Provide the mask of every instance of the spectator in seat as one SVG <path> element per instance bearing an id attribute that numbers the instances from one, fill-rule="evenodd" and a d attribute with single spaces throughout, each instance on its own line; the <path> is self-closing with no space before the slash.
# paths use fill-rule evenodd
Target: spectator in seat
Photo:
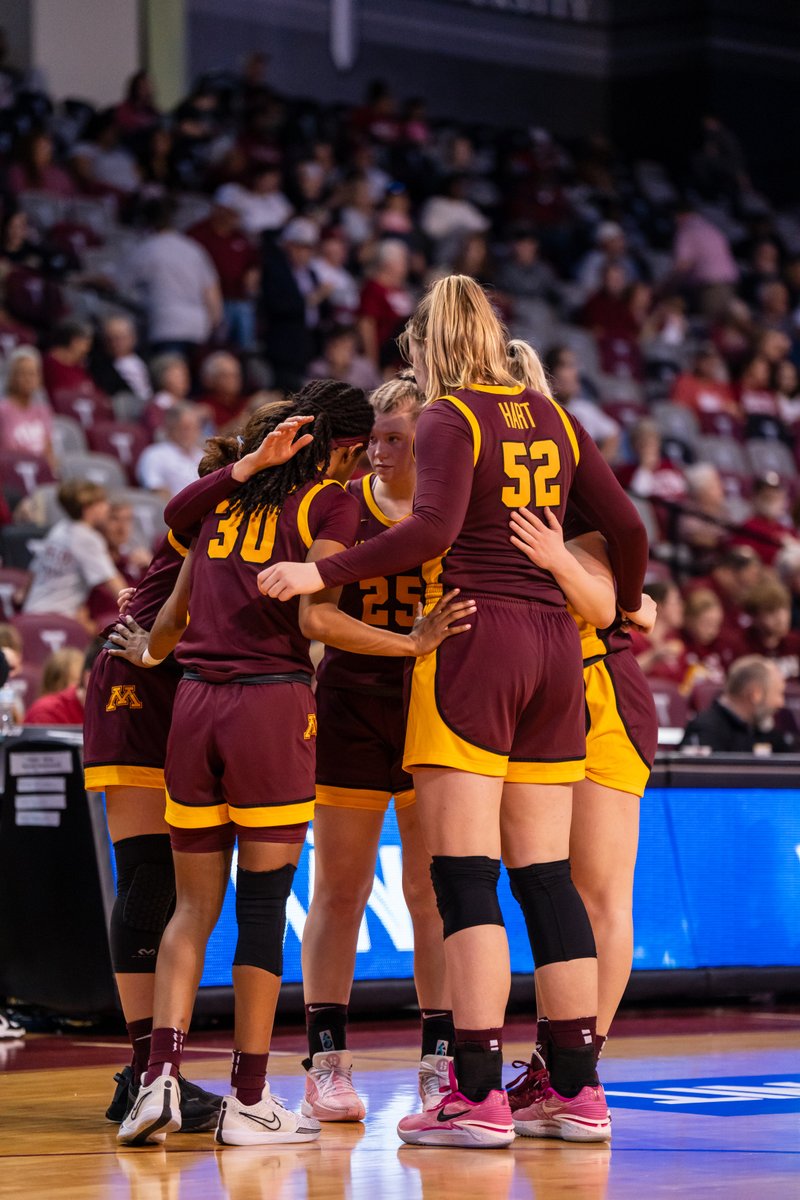
<path id="1" fill-rule="evenodd" d="M 140 69 L 132 75 L 127 84 L 124 100 L 116 107 L 114 115 L 117 127 L 123 135 L 139 134 L 153 128 L 160 120 L 160 114 L 155 104 L 152 82 L 146 70 Z"/>
<path id="2" fill-rule="evenodd" d="M 23 723 L 27 725 L 83 725 L 84 709 L 87 685 L 93 664 L 104 644 L 103 638 L 97 638 L 92 644 L 83 658 L 82 670 L 78 683 L 67 686 L 62 690 L 41 696 L 30 706 Z"/>
<path id="3" fill-rule="evenodd" d="M 514 233 L 509 245 L 509 256 L 499 269 L 497 275 L 497 285 L 500 290 L 515 299 L 551 301 L 556 294 L 557 278 L 554 271 L 540 256 L 540 243 L 533 229 L 528 226 L 519 226 Z"/>
<path id="4" fill-rule="evenodd" d="M 644 591 L 656 602 L 658 609 L 655 623 L 651 632 L 647 635 L 636 629 L 631 630 L 633 649 L 640 667 L 648 678 L 661 679 L 680 684 L 686 676 L 686 649 L 680 633 L 684 618 L 684 605 L 678 586 L 673 581 L 657 581 L 645 585 Z"/>
<path id="5" fill-rule="evenodd" d="M 687 484 L 682 470 L 663 455 L 661 431 L 654 420 L 646 418 L 637 422 L 630 434 L 631 447 L 636 460 L 616 469 L 617 476 L 624 487 L 638 496 L 648 499 L 663 500 L 677 504 L 687 495 Z"/>
<path id="6" fill-rule="evenodd" d="M 87 598 L 94 587 L 103 585 L 115 600 L 118 592 L 127 583 L 114 565 L 105 539 L 100 531 L 107 520 L 109 507 L 105 489 L 94 483 L 83 480 L 71 480 L 62 484 L 58 491 L 58 499 L 67 516 L 56 523 L 39 545 L 31 569 L 33 579 L 22 609 L 26 613 L 56 613 L 82 621 L 93 634 L 87 611 Z"/>
<path id="7" fill-rule="evenodd" d="M 84 663 L 85 653 L 73 646 L 66 646 L 50 654 L 43 665 L 40 689 L 40 696 L 51 695 L 60 692 L 69 687 L 75 687 L 80 683 Z"/>
<path id="8" fill-rule="evenodd" d="M 369 359 L 358 353 L 358 336 L 355 328 L 344 326 L 333 329 L 325 340 L 322 356 L 312 362 L 308 370 L 308 379 L 333 378 L 369 392 L 374 389 L 381 383 L 381 377 Z"/>
<path id="9" fill-rule="evenodd" d="M 358 326 L 366 356 L 377 369 L 399 362 L 399 354 L 395 342 L 413 311 L 414 297 L 408 286 L 409 253 L 405 244 L 397 239 L 387 239 L 379 244 L 374 269 L 364 286 L 361 295 Z"/>
<path id="10" fill-rule="evenodd" d="M 90 359 L 90 369 L 96 385 L 104 393 L 111 396 L 121 393 L 130 393 L 145 406 L 153 399 L 153 390 L 147 365 L 137 350 L 137 331 L 134 321 L 127 314 L 118 314 L 106 318 L 102 325 L 102 338 L 94 345 Z"/>
<path id="11" fill-rule="evenodd" d="M 188 229 L 188 235 L 204 248 L 213 262 L 219 277 L 222 296 L 226 338 L 232 344 L 243 350 L 252 351 L 256 345 L 256 312 L 255 303 L 260 281 L 260 260 L 257 248 L 241 227 L 241 215 L 236 205 L 235 185 L 227 184 L 217 190 L 210 216 Z"/>
<path id="12" fill-rule="evenodd" d="M 603 269 L 600 279 L 600 288 L 590 295 L 581 314 L 582 323 L 598 338 L 610 337 L 636 341 L 639 335 L 640 323 L 632 308 L 629 284 L 623 266 L 617 262 L 611 262 Z"/>
<path id="13" fill-rule="evenodd" d="M 249 188 L 235 182 L 224 186 L 224 203 L 238 214 L 241 228 L 249 235 L 256 237 L 267 231 L 275 232 L 283 228 L 293 215 L 293 207 L 282 191 L 281 167 L 271 163 L 261 163 L 252 173 Z"/>
<path id="14" fill-rule="evenodd" d="M 0 450 L 6 453 L 35 456 L 46 460 L 55 473 L 56 466 L 52 443 L 52 413 L 43 392 L 41 356 L 32 345 L 15 349 L 8 359 L 5 394 L 0 403 Z"/>
<path id="15" fill-rule="evenodd" d="M 773 438 L 788 441 L 789 435 L 783 424 L 777 396 L 772 387 L 772 368 L 765 356 L 756 354 L 745 363 L 738 383 L 739 405 L 746 422 L 746 438 Z"/>
<path id="16" fill-rule="evenodd" d="M 671 396 L 672 401 L 691 409 L 701 418 L 706 414 L 723 413 L 729 415 L 734 426 L 740 423 L 741 415 L 730 380 L 727 366 L 714 345 L 708 343 L 696 355 L 690 372 L 685 372 L 676 377 Z"/>
<path id="17" fill-rule="evenodd" d="M 678 208 L 675 214 L 675 238 L 673 248 L 673 269 L 677 277 L 694 296 L 704 314 L 711 317 L 725 311 L 733 296 L 739 273 L 727 238 L 709 219 L 685 205 Z"/>
<path id="18" fill-rule="evenodd" d="M 337 226 L 323 231 L 318 252 L 312 260 L 311 267 L 322 285 L 327 287 L 326 307 L 330 318 L 338 325 L 352 325 L 356 322 L 360 301 L 359 285 L 347 267 L 349 248 L 344 232 Z"/>
<path id="19" fill-rule="evenodd" d="M 155 434 L 163 425 L 166 412 L 187 400 L 191 390 L 191 379 L 188 367 L 183 355 L 174 353 L 167 353 L 156 356 L 151 362 L 150 369 L 156 391 L 144 414 L 143 421 L 151 435 Z"/>
<path id="20" fill-rule="evenodd" d="M 200 412 L 194 404 L 180 404 L 168 409 L 164 416 L 164 440 L 153 444 L 144 450 L 137 465 L 137 476 L 142 486 L 162 496 L 166 502 L 184 487 L 197 478 L 197 469 L 203 456 L 204 450 Z"/>
<path id="21" fill-rule="evenodd" d="M 101 394 L 90 375 L 87 365 L 88 358 L 93 342 L 93 329 L 87 322 L 71 318 L 59 323 L 54 332 L 50 349 L 43 357 L 43 377 L 46 390 L 53 401 L 57 403 L 60 397 L 81 394 L 91 398 Z"/>
<path id="22" fill-rule="evenodd" d="M 758 747 L 761 752 L 786 751 L 794 748 L 783 735 L 774 730 L 774 716 L 784 705 L 785 681 L 775 664 L 758 655 L 749 655 L 736 661 L 729 671 L 723 693 L 708 709 L 692 719 L 687 726 L 681 748 L 704 747 L 713 752 L 752 753 Z"/>
<path id="23" fill-rule="evenodd" d="M 800 633 L 791 629 L 792 604 L 790 591 L 776 579 L 766 576 L 752 591 L 744 602 L 744 610 L 751 619 L 751 625 L 743 632 L 744 644 L 748 653 L 758 654 L 774 661 L 785 679 L 796 679 L 800 677 Z"/>
<path id="24" fill-rule="evenodd" d="M 778 473 L 770 472 L 755 483 L 752 499 L 753 513 L 743 524 L 734 538 L 735 544 L 751 547 L 766 566 L 772 566 L 777 556 L 784 546 L 798 540 L 791 513 L 791 498 Z"/>
<path id="25" fill-rule="evenodd" d="M 231 353 L 224 351 L 218 351 L 208 357 L 201 368 L 201 380 L 203 391 L 197 402 L 208 411 L 217 432 L 224 430 L 239 421 L 248 404 L 248 399 L 242 390 L 242 371 L 238 359 Z"/>
<path id="26" fill-rule="evenodd" d="M 689 491 L 686 501 L 687 510 L 679 519 L 679 538 L 690 548 L 696 568 L 701 571 L 710 569 L 717 553 L 729 539 L 727 500 L 722 480 L 716 467 L 706 463 L 698 463 L 686 468 L 685 473 Z"/>
<path id="27" fill-rule="evenodd" d="M 261 304 L 266 326 L 264 340 L 265 352 L 274 369 L 276 387 L 286 391 L 298 390 L 306 376 L 308 364 L 314 356 L 321 304 L 330 296 L 331 285 L 321 282 L 312 264 L 319 239 L 317 225 L 305 218 L 294 218 L 285 229 L 278 242 L 265 237 L 263 250 Z"/>
<path id="28" fill-rule="evenodd" d="M 74 182 L 67 173 L 53 162 L 54 146 L 52 137 L 44 130 L 39 129 L 33 131 L 22 139 L 9 167 L 7 176 L 9 189 L 15 193 L 30 191 L 40 191 L 64 197 L 74 196 L 76 190 Z"/>
<path id="29" fill-rule="evenodd" d="M 560 345 L 550 349 L 545 357 L 546 371 L 552 382 L 554 398 L 578 419 L 595 442 L 607 461 L 612 462 L 616 459 L 619 449 L 621 434 L 620 425 L 596 404 L 585 397 L 576 354 L 568 346 Z"/>
<path id="30" fill-rule="evenodd" d="M 21 635 L 15 626 L 2 622 L 0 626 L 0 653 L 5 659 L 8 670 L 8 678 L 15 678 L 23 667 L 23 644 Z"/>
<path id="31" fill-rule="evenodd" d="M 725 622 L 727 629 L 743 628 L 747 621 L 743 608 L 745 598 L 759 582 L 764 572 L 763 564 L 754 550 L 748 545 L 731 544 L 722 548 L 709 574 L 692 580 L 686 586 L 687 595 L 699 588 L 712 590 L 723 607 Z"/>
<path id="32" fill-rule="evenodd" d="M 117 569 L 128 585 L 136 586 L 141 579 L 151 560 L 152 555 L 150 550 L 136 543 L 134 531 L 134 515 L 132 506 L 126 500 L 111 500 L 107 519 L 102 529 L 112 559 Z M 98 631 L 104 629 L 116 619 L 118 612 L 117 598 L 112 598 L 107 588 L 100 586 L 89 594 L 87 605 L 90 618 Z"/>
<path id="33" fill-rule="evenodd" d="M 197 242 L 174 229 L 172 225 L 173 205 L 167 198 L 147 207 L 152 232 L 137 246 L 130 263 L 130 283 L 139 289 L 148 317 L 148 332 L 152 350 L 156 353 L 177 352 L 187 357 L 207 342 L 222 320 L 222 301 L 218 274 L 208 254 Z"/>
<path id="34" fill-rule="evenodd" d="M 786 358 L 773 366 L 772 387 L 775 392 L 779 411 L 782 423 L 792 436 L 796 437 L 800 428 L 800 374 L 796 365 L 790 359 Z"/>
<path id="35" fill-rule="evenodd" d="M 724 610 L 716 594 L 711 589 L 694 589 L 686 598 L 684 608 L 684 621 L 682 636 L 686 651 L 685 660 L 686 674 L 681 683 L 683 690 L 689 693 L 698 682 L 705 681 L 723 683 L 728 669 L 735 659 L 744 653 L 740 631 L 724 629 Z"/>
<path id="36" fill-rule="evenodd" d="M 367 172 L 352 174 L 345 184 L 343 190 L 343 197 L 345 202 L 339 212 L 338 219 L 348 242 L 355 247 L 360 248 L 371 242 L 377 232 L 378 222 L 377 203 Z"/>
<path id="37" fill-rule="evenodd" d="M 588 253 L 579 266 L 577 278 L 584 296 L 590 296 L 602 288 L 605 271 L 611 266 L 619 267 L 623 274 L 626 285 L 630 285 L 641 278 L 642 274 L 640 267 L 629 250 L 624 230 L 618 223 L 611 221 L 601 222 L 597 229 L 595 249 Z"/>
<path id="38" fill-rule="evenodd" d="M 433 196 L 424 203 L 420 216 L 421 229 L 434 245 L 434 258 L 437 263 L 446 262 L 450 259 L 463 237 L 471 233 L 486 233 L 490 226 L 489 220 L 473 202 L 467 198 L 468 180 L 465 175 L 452 175 L 441 193 Z"/>
<path id="39" fill-rule="evenodd" d="M 90 121 L 84 138 L 71 149 L 71 160 L 75 174 L 83 191 L 91 195 L 127 196 L 135 192 L 140 184 L 141 178 L 138 166 L 132 154 L 122 145 L 114 109 L 106 109 L 96 114 Z"/>

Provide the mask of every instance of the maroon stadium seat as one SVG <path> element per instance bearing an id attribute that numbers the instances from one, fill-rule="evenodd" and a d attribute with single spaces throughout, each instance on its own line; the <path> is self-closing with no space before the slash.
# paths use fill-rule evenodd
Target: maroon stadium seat
<path id="1" fill-rule="evenodd" d="M 8 680 L 8 684 L 19 698 L 23 712 L 26 712 L 33 702 L 38 698 L 41 684 L 41 668 L 37 666 L 23 666 L 15 675 Z"/>
<path id="2" fill-rule="evenodd" d="M 135 483 L 135 467 L 142 452 L 150 442 L 147 432 L 142 426 L 130 422 L 102 421 L 95 424 L 86 431 L 90 450 L 116 457 L 125 470 L 131 483 Z"/>
<path id="3" fill-rule="evenodd" d="M 0 620 L 8 622 L 19 612 L 30 585 L 31 577 L 31 572 L 22 568 L 8 567 L 0 567 Z"/>
<path id="4" fill-rule="evenodd" d="M 648 682 L 654 699 L 659 727 L 682 728 L 686 725 L 689 715 L 689 706 L 687 700 L 680 692 L 676 684 L 665 680 L 649 679 Z"/>
<path id="5" fill-rule="evenodd" d="M 113 411 L 107 398 L 101 394 L 93 393 L 87 388 L 61 389 L 50 396 L 54 410 L 59 414 L 72 417 L 78 421 L 85 430 L 90 429 L 96 422 L 113 420 Z"/>
<path id="6" fill-rule="evenodd" d="M 74 646 L 82 651 L 86 649 L 89 638 L 87 631 L 80 623 L 70 618 L 54 614 L 23 614 L 13 617 L 13 625 L 18 629 L 23 641 L 23 658 L 27 665 L 42 665 L 53 652 L 68 646 Z"/>
<path id="7" fill-rule="evenodd" d="M 720 684 L 715 682 L 706 680 L 698 684 L 692 691 L 690 698 L 690 705 L 693 710 L 698 713 L 702 712 L 709 708 L 714 701 L 722 693 L 722 688 Z"/>
<path id="8" fill-rule="evenodd" d="M 0 454 L 0 486 L 12 507 L 23 498 L 30 495 L 40 486 L 54 481 L 54 476 L 48 461 L 42 457 L 18 453 L 5 452 Z"/>

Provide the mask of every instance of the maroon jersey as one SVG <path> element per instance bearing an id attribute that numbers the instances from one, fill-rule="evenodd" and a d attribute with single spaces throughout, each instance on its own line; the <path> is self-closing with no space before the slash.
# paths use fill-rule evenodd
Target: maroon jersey
<path id="1" fill-rule="evenodd" d="M 371 626 L 407 635 L 413 625 L 418 604 L 425 594 L 425 582 L 420 568 L 401 574 L 375 577 L 344 586 L 338 607 L 350 616 Z M 332 687 L 393 694 L 402 692 L 406 660 L 400 657 L 355 654 L 328 646 L 317 673 L 319 683 Z M 370 474 L 350 483 L 347 489 L 359 502 L 360 521 L 357 542 L 361 543 L 398 524 L 383 513 L 375 498 L 373 488 L 374 475 Z"/>
<path id="2" fill-rule="evenodd" d="M 157 547 L 145 574 L 137 588 L 127 612 L 134 620 L 147 630 L 151 628 L 160 609 L 172 592 L 192 539 L 186 535 L 177 534 L 170 530 Z M 106 629 L 106 637 L 118 621 L 114 620 Z"/>
<path id="3" fill-rule="evenodd" d="M 562 522 L 568 497 L 572 493 L 608 543 L 622 608 L 637 610 L 647 561 L 647 541 L 641 519 L 583 428 L 547 396 L 523 388 L 476 385 L 437 399 L 423 410 L 416 431 L 417 483 L 413 515 L 379 537 L 318 564 L 325 587 L 402 571 L 439 558 L 441 569 L 424 571 L 428 583 L 564 606 L 564 596 L 552 575 L 531 563 L 510 542 L 509 513 L 525 505 L 539 512 L 547 505 Z M 437 588 L 429 585 L 428 599 L 434 598 Z"/>
<path id="4" fill-rule="evenodd" d="M 308 641 L 299 630 L 299 599 L 284 603 L 259 594 L 256 577 L 270 561 L 304 561 L 314 540 L 326 539 L 351 547 L 357 534 L 359 517 L 358 502 L 333 480 L 309 483 L 289 495 L 279 510 L 256 512 L 244 521 L 239 513 L 230 514 L 230 501 L 222 500 L 203 520 L 193 553 L 190 583 L 189 624 L 174 654 L 181 664 L 211 682 L 223 682 L 244 676 L 312 671 Z"/>

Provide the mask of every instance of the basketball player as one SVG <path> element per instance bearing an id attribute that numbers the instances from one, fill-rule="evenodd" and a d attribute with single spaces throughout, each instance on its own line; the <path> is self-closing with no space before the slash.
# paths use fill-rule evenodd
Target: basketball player
<path id="1" fill-rule="evenodd" d="M 116 1076 L 118 1088 L 105 1116 L 119 1124 L 131 1106 L 149 1056 L 155 967 L 161 936 L 174 906 L 175 884 L 168 829 L 164 817 L 164 765 L 167 737 L 180 671 L 171 655 L 157 669 L 144 673 L 110 653 L 116 635 L 107 630 L 108 641 L 94 663 L 87 688 L 84 727 L 84 763 L 86 788 L 105 792 L 107 822 L 116 862 L 116 897 L 110 921 L 110 946 L 116 981 L 132 1049 L 132 1063 Z M 156 549 L 150 567 L 136 589 L 125 589 L 131 618 L 148 628 L 172 591 L 191 540 L 191 531 L 181 536 L 170 530 Z M 308 443 L 300 428 L 311 418 L 289 418 L 272 431 L 254 453 L 240 459 L 233 469 L 237 484 L 245 483 L 256 471 L 281 463 Z M 191 1132 L 215 1128 L 221 1099 L 181 1078 L 182 1131 Z"/>
<path id="2" fill-rule="evenodd" d="M 507 367 L 505 334 L 479 285 L 466 276 L 449 276 L 432 285 L 409 324 L 408 343 L 415 375 L 428 398 L 416 432 L 417 486 L 412 516 L 369 541 L 318 563 L 277 563 L 261 572 L 258 586 L 267 597 L 283 599 L 440 560 L 429 574 L 428 603 L 452 585 L 478 604 L 471 635 L 454 651 L 452 640 L 414 664 L 404 764 L 414 777 L 418 808 L 444 928 L 447 969 L 456 1029 L 455 1070 L 437 1108 L 402 1119 L 397 1130 L 406 1142 L 427 1145 L 505 1146 L 515 1137 L 512 1114 L 501 1086 L 502 1028 L 510 980 L 508 949 L 496 892 L 502 843 L 513 889 L 525 915 L 552 1031 L 551 1081 L 565 1113 L 582 1123 L 587 1140 L 608 1140 L 611 1126 L 594 1059 L 597 983 L 595 944 L 586 910 L 571 880 L 568 861 L 572 785 L 584 775 L 585 735 L 580 639 L 557 582 L 515 550 L 508 537 L 509 510 L 527 506 L 539 514 L 548 506 L 561 520 L 572 493 L 608 543 L 622 611 L 633 617 L 639 611 L 648 544 L 641 520 L 584 430 L 548 397 L 521 387 Z"/>
<path id="3" fill-rule="evenodd" d="M 235 1040 L 230 1095 L 223 1100 L 215 1139 L 223 1145 L 255 1145 L 308 1142 L 320 1135 L 317 1121 L 290 1112 L 271 1094 L 266 1079 L 269 1042 L 280 983 L 286 902 L 313 808 L 316 723 L 308 639 L 299 621 L 299 607 L 263 602 L 256 588 L 256 572 L 275 553 L 291 557 L 324 555 L 353 543 L 358 525 L 358 504 L 335 481 L 318 478 L 328 465 L 332 432 L 328 415 L 315 401 L 318 396 L 334 400 L 338 411 L 355 413 L 367 437 L 373 415 L 361 391 L 330 380 L 308 385 L 293 402 L 260 408 L 243 431 L 243 451 L 250 452 L 292 407 L 295 415 L 313 415 L 312 442 L 283 466 L 259 472 L 208 513 L 170 599 L 159 612 L 140 659 L 132 649 L 124 653 L 151 668 L 175 648 L 185 673 L 177 691 L 166 755 L 167 814 L 176 872 L 176 909 L 163 937 L 157 964 L 150 1060 L 135 1102 L 117 1135 L 124 1144 L 159 1142 L 181 1126 L 179 1068 L 207 942 L 219 915 L 229 874 L 233 845 L 238 836 L 237 901 L 238 942 L 234 958 Z M 346 649 L 406 656 L 425 653 L 447 635 L 448 622 L 470 606 L 444 603 L 432 619 L 407 636 L 374 631 L 340 613 L 348 629 L 339 635 Z M 205 490 L 207 500 L 233 474 L 230 465 L 192 486 L 194 498 Z M 141 632 L 135 622 L 116 627 L 123 642 Z M 219 444 L 222 462 L 231 447 L 223 438 Z"/>
<path id="4" fill-rule="evenodd" d="M 352 1057 L 347 1048 L 347 1007 L 354 974 L 359 929 L 373 883 L 381 829 L 392 796 L 402 844 L 403 887 L 414 930 L 414 970 L 422 1021 L 422 1047 L 419 1080 L 423 1103 L 438 1103 L 440 1079 L 446 1071 L 454 1035 L 446 992 L 442 929 L 430 878 L 430 858 L 422 841 L 411 778 L 402 768 L 405 727 L 402 660 L 354 655 L 328 647 L 317 673 L 316 697 L 318 717 L 314 892 L 303 934 L 302 956 L 309 1052 L 303 1111 L 323 1121 L 361 1120 L 366 1110 L 352 1083 Z M 365 541 L 411 514 L 415 482 L 413 436 L 423 399 L 412 378 L 400 377 L 381 386 L 370 399 L 376 416 L 367 451 L 373 472 L 347 485 L 360 504 L 359 541 Z M 421 567 L 400 575 L 380 576 L 343 588 L 339 609 L 371 626 L 405 633 L 411 628 L 426 585 Z"/>

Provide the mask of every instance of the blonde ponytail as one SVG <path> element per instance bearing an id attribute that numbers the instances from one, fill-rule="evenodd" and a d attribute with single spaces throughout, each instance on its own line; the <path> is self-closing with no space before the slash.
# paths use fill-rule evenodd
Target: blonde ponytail
<path id="1" fill-rule="evenodd" d="M 506 349 L 509 369 L 514 378 L 525 387 L 548 396 L 551 396 L 551 387 L 541 359 L 535 349 L 528 343 L 521 339 L 512 339 L 508 344 Z"/>

